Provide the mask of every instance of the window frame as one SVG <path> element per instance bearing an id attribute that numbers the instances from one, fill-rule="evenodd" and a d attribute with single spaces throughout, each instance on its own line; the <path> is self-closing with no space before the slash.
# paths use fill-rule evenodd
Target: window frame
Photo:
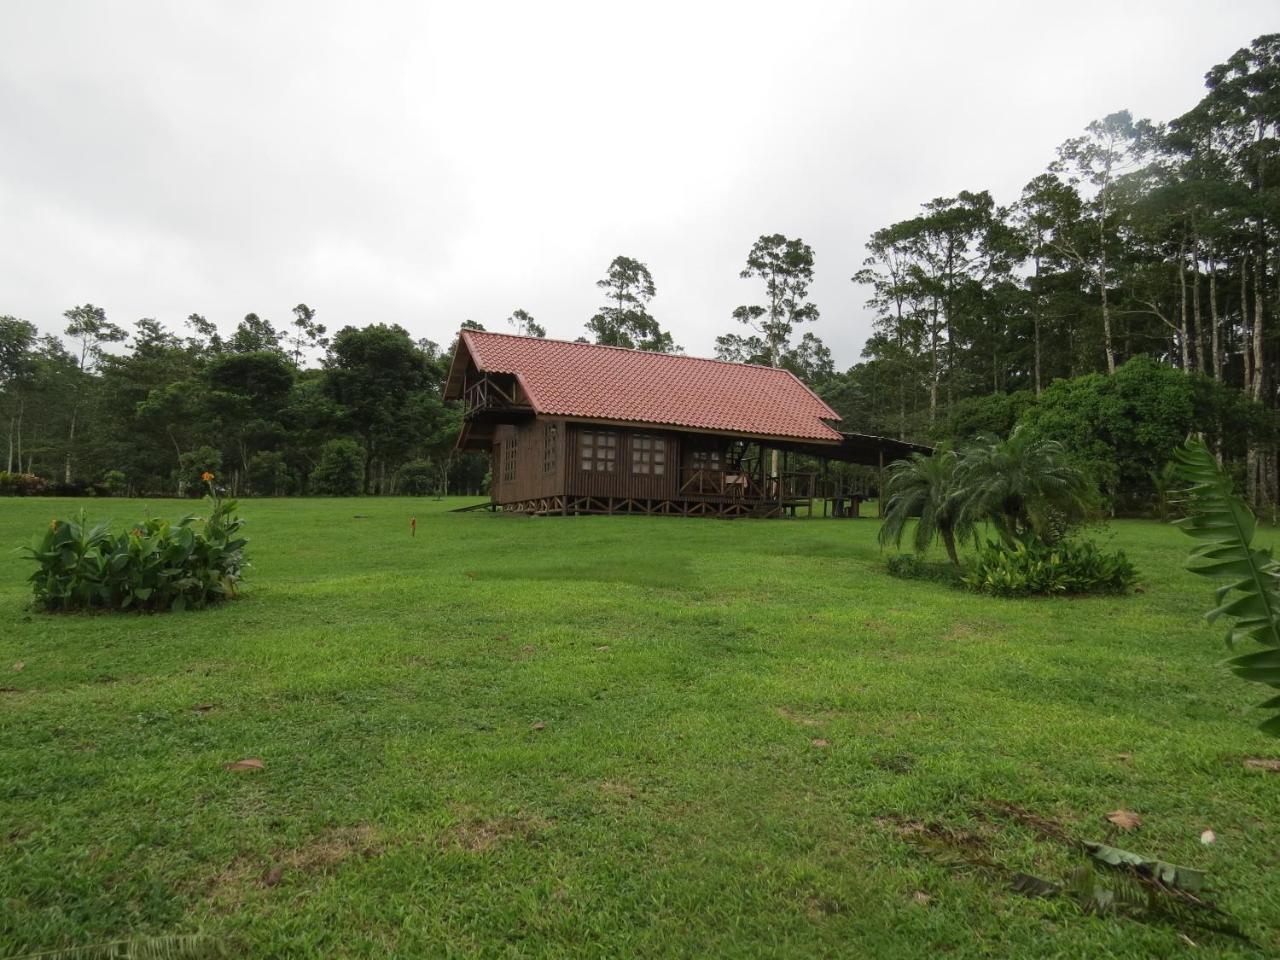
<path id="1" fill-rule="evenodd" d="M 559 435 L 558 424 L 554 423 L 544 424 L 543 435 L 543 475 L 546 476 L 554 473 L 558 466 L 558 443 Z"/>
<path id="2" fill-rule="evenodd" d="M 508 441 L 502 445 L 503 450 L 502 474 L 504 483 L 514 482 L 517 478 L 518 448 L 518 434 L 513 431 Z"/>
<path id="3" fill-rule="evenodd" d="M 665 476 L 668 448 L 666 436 L 654 434 L 632 434 L 631 441 L 630 473 L 634 476 L 649 476 L 658 477 Z"/>
<path id="4" fill-rule="evenodd" d="M 577 443 L 578 451 L 577 461 L 580 472 L 596 474 L 600 473 L 616 474 L 619 442 L 619 431 L 595 430 L 580 430 Z"/>

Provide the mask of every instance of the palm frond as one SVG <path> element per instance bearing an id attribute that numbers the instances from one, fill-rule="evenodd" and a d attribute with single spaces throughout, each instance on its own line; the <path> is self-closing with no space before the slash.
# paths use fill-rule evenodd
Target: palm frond
<path id="1" fill-rule="evenodd" d="M 136 938 L 11 956 L 6 960 L 205 960 L 226 955 L 220 942 L 198 934 Z"/>
<path id="2" fill-rule="evenodd" d="M 1211 623 L 1226 616 L 1232 621 L 1225 638 L 1229 648 L 1249 639 L 1261 644 L 1267 649 L 1233 658 L 1228 662 L 1234 672 L 1245 679 L 1280 690 L 1280 565 L 1269 550 L 1252 546 L 1257 523 L 1247 504 L 1233 492 L 1230 478 L 1224 473 L 1206 444 L 1198 438 L 1191 438 L 1175 452 L 1180 479 L 1187 484 L 1184 501 L 1189 515 L 1175 523 L 1187 534 L 1200 542 L 1190 550 L 1187 567 L 1193 573 L 1224 582 L 1216 589 L 1216 606 L 1205 615 Z M 1268 733 L 1280 736 L 1280 715 L 1273 715 L 1259 726 Z M 1280 710 L 1280 697 L 1274 697 L 1261 705 L 1263 709 Z"/>

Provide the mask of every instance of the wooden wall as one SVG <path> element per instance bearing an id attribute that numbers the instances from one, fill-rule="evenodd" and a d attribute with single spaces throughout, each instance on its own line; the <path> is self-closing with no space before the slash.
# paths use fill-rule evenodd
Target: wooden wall
<path id="1" fill-rule="evenodd" d="M 560 495 L 564 492 L 565 450 L 565 423 L 555 418 L 539 417 L 518 425 L 498 425 L 491 457 L 492 500 L 497 503 L 506 503 Z M 506 468 L 508 452 L 515 442 L 515 478 L 508 481 Z M 553 444 L 554 456 L 549 460 L 547 456 L 547 427 L 556 429 Z"/>
<path id="2" fill-rule="evenodd" d="M 565 432 L 567 444 L 567 493 L 572 496 L 590 496 L 653 499 L 675 498 L 678 494 L 681 448 L 681 434 L 659 429 L 628 429 L 569 423 Z M 606 430 L 617 434 L 617 459 L 613 472 L 581 470 L 580 435 L 581 430 Z M 632 473 L 632 439 L 636 436 L 662 437 L 666 442 L 665 470 L 662 475 Z"/>
<path id="3" fill-rule="evenodd" d="M 691 466 L 686 461 L 693 449 L 725 449 L 727 442 L 719 436 L 682 433 L 670 430 L 597 426 L 592 424 L 567 422 L 556 418 L 538 417 L 519 425 L 499 425 L 496 429 L 491 461 L 492 501 L 502 504 L 560 496 L 582 497 L 586 496 L 645 499 L 679 499 L 683 469 Z M 613 471 L 582 470 L 580 435 L 585 430 L 612 432 L 617 437 L 615 466 Z M 638 436 L 661 437 L 666 442 L 664 474 L 633 473 L 633 441 Z M 554 463 L 547 459 L 546 428 L 555 426 Z M 515 476 L 507 480 L 507 457 L 513 441 L 515 445 Z"/>

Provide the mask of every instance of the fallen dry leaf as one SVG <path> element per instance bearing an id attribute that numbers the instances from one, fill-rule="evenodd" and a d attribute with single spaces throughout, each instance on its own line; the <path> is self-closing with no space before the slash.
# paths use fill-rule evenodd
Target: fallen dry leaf
<path id="1" fill-rule="evenodd" d="M 829 740 L 822 738 L 814 738 L 811 742 L 813 746 L 818 747 L 825 747 L 829 746 Z"/>
<path id="2" fill-rule="evenodd" d="M 1245 766 L 1249 768 L 1265 770 L 1271 772 L 1280 772 L 1280 759 L 1249 758 L 1244 761 Z"/>
<path id="3" fill-rule="evenodd" d="M 263 878 L 264 886 L 272 887 L 280 883 L 283 876 L 284 870 L 283 866 L 277 864 L 270 867 L 265 874 Z"/>
<path id="4" fill-rule="evenodd" d="M 261 770 L 265 768 L 265 764 L 261 759 L 253 758 L 248 758 L 237 761 L 222 764 L 227 771 L 238 771 Z"/>
<path id="5" fill-rule="evenodd" d="M 25 665 L 25 661 L 19 661 L 14 663 L 12 668 L 13 672 L 20 672 L 24 669 Z"/>
<path id="6" fill-rule="evenodd" d="M 1200 840 L 1202 844 L 1208 845 L 1214 843 L 1216 840 L 1216 833 L 1211 829 L 1205 829 L 1200 835 Z"/>
<path id="7" fill-rule="evenodd" d="M 545 722 L 538 721 L 531 725 L 531 729 L 536 731 L 545 729 L 546 725 Z"/>
<path id="8" fill-rule="evenodd" d="M 1114 756 L 1115 760 L 1122 762 L 1128 762 L 1132 760 L 1132 753 L 1119 753 Z"/>
<path id="9" fill-rule="evenodd" d="M 205 713 L 215 709 L 215 704 L 198 704 L 191 707 L 191 711 L 197 713 Z"/>
<path id="10" fill-rule="evenodd" d="M 606 651 L 610 649 L 609 645 L 600 645 L 595 647 L 595 651 Z"/>
<path id="11" fill-rule="evenodd" d="M 1142 820 L 1137 814 L 1127 810 L 1117 809 L 1107 814 L 1106 819 L 1114 825 L 1126 831 L 1135 829 L 1141 826 Z"/>
<path id="12" fill-rule="evenodd" d="M 929 904 L 932 898 L 931 896 L 923 891 L 916 890 L 913 896 L 915 903 L 923 906 Z"/>

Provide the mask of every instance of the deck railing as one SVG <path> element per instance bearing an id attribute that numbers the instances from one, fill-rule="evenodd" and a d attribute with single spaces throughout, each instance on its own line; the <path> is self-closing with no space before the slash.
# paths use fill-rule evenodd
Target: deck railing
<path id="1" fill-rule="evenodd" d="M 514 383 L 508 388 L 487 376 L 481 377 L 466 387 L 463 394 L 464 414 L 468 416 L 486 410 L 517 406 L 514 394 Z"/>
<path id="2" fill-rule="evenodd" d="M 766 502 L 811 499 L 816 495 L 818 475 L 813 473 L 788 472 L 761 480 L 755 473 L 694 467 L 681 470 L 680 495 L 718 497 L 729 499 Z"/>

